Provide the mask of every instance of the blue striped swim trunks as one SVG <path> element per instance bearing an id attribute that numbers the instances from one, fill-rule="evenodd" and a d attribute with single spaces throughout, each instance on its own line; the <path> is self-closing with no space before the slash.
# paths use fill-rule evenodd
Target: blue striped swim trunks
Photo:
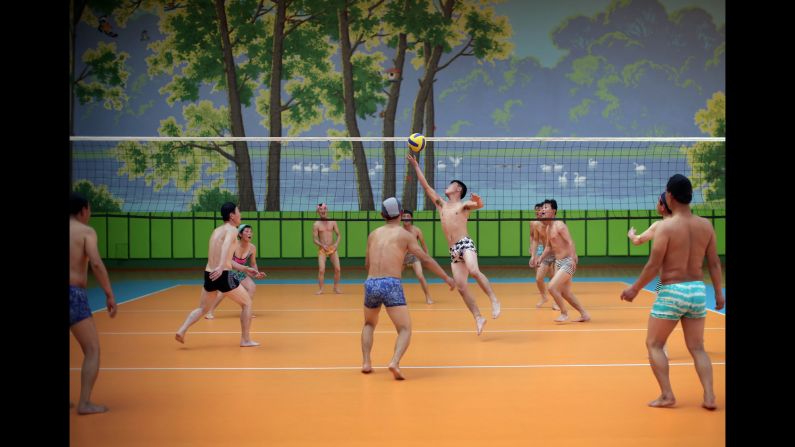
<path id="1" fill-rule="evenodd" d="M 703 281 L 692 281 L 680 283 L 662 285 L 652 308 L 651 316 L 660 319 L 678 320 L 682 318 L 706 318 L 706 288 Z"/>

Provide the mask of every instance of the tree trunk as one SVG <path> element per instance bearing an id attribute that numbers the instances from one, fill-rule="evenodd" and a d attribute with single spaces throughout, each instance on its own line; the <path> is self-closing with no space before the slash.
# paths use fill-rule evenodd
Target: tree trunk
<path id="1" fill-rule="evenodd" d="M 431 141 L 427 141 L 425 151 L 425 167 L 424 174 L 429 184 L 434 187 L 436 167 L 434 148 L 434 143 Z M 425 114 L 425 137 L 431 137 L 435 136 L 435 121 L 434 106 L 433 87 L 432 85 L 426 101 Z M 431 199 L 425 194 L 424 210 L 435 210 L 435 205 Z"/>
<path id="2" fill-rule="evenodd" d="M 407 35 L 402 32 L 399 36 L 398 45 L 394 61 L 394 68 L 399 69 L 398 79 L 391 84 L 388 100 L 384 113 L 383 132 L 384 137 L 395 137 L 395 123 L 397 107 L 402 83 L 402 76 L 405 59 L 405 55 L 407 48 Z M 396 167 L 395 144 L 393 141 L 384 141 L 384 163 L 383 200 L 389 197 L 396 197 Z"/>
<path id="3" fill-rule="evenodd" d="M 283 52 L 286 15 L 286 0 L 277 2 L 277 8 L 273 31 L 273 46 L 270 88 L 269 128 L 271 137 L 282 137 L 281 83 L 283 63 Z M 280 211 L 280 184 L 281 142 L 272 140 L 269 144 L 267 178 L 267 192 L 265 209 L 269 211 Z"/>
<path id="4" fill-rule="evenodd" d="M 432 86 L 433 82 L 443 50 L 442 45 L 435 45 L 429 57 L 428 50 L 429 45 L 425 46 L 425 69 L 414 104 L 412 122 L 412 133 L 418 132 L 422 132 L 424 116 L 424 110 L 428 96 L 432 90 Z M 404 207 L 408 209 L 416 209 L 417 183 L 417 179 L 412 167 L 407 161 L 407 176 L 404 184 L 403 201 Z M 444 18 L 450 19 L 456 0 L 446 0 L 442 6 Z M 428 169 L 427 160 L 426 161 L 426 173 Z M 433 188 L 433 183 L 428 182 Z"/>
<path id="5" fill-rule="evenodd" d="M 225 68 L 232 137 L 244 137 L 245 133 L 243 125 L 242 112 L 236 76 L 236 68 L 230 40 L 227 20 L 225 10 L 225 0 L 214 0 L 219 23 L 219 30 L 222 42 L 222 49 Z M 256 204 L 252 180 L 250 159 L 246 142 L 233 142 L 239 200 L 239 207 L 241 211 L 256 211 Z"/>
<path id="6" fill-rule="evenodd" d="M 345 121 L 349 136 L 355 138 L 360 137 L 355 111 L 355 105 L 353 79 L 353 71 L 351 62 L 352 50 L 350 41 L 347 2 L 344 7 L 338 10 L 339 36 L 341 53 L 341 62 L 343 74 L 343 93 Z M 360 210 L 375 210 L 372 191 L 368 173 L 366 158 L 362 141 L 352 141 L 353 159 L 357 184 L 359 206 Z"/>

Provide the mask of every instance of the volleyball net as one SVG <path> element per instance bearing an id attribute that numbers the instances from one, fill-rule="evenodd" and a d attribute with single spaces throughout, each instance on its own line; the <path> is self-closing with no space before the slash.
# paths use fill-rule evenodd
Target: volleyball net
<path id="1" fill-rule="evenodd" d="M 333 211 L 356 211 L 379 210 L 383 198 L 397 196 L 408 210 L 434 210 L 406 159 L 409 152 L 406 138 L 341 138 L 337 137 L 281 138 L 72 137 L 71 178 L 73 189 L 87 195 L 95 212 L 217 212 L 225 201 L 238 203 L 242 211 L 312 211 L 322 201 Z M 587 211 L 652 210 L 669 177 L 677 172 L 690 178 L 694 186 L 693 207 L 710 210 L 725 210 L 725 138 L 428 138 L 427 148 L 416 155 L 427 180 L 440 195 L 454 178 L 467 184 L 467 197 L 476 192 L 483 198 L 484 210 L 532 210 L 535 203 L 554 198 L 561 209 Z"/>

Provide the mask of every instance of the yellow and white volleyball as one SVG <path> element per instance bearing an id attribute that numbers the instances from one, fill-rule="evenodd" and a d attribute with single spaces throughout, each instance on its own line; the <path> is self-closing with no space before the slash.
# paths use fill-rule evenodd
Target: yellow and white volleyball
<path id="1" fill-rule="evenodd" d="M 422 134 L 418 133 L 414 133 L 408 137 L 408 146 L 413 152 L 418 153 L 424 149 L 426 144 L 425 138 Z"/>

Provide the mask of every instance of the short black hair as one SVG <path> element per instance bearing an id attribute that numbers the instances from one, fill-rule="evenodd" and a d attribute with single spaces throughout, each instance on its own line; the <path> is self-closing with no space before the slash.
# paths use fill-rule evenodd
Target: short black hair
<path id="1" fill-rule="evenodd" d="M 70 198 L 70 215 L 76 215 L 80 213 L 82 209 L 88 207 L 89 203 L 87 199 L 82 195 L 76 192 L 72 192 Z"/>
<path id="2" fill-rule="evenodd" d="M 679 174 L 675 174 L 667 180 L 666 191 L 671 193 L 674 198 L 680 203 L 685 204 L 689 204 L 692 199 L 692 183 L 686 176 Z"/>
<path id="3" fill-rule="evenodd" d="M 221 210 L 222 220 L 225 222 L 229 221 L 230 215 L 230 214 L 234 212 L 237 207 L 236 203 L 230 202 L 226 202 L 221 206 Z"/>
<path id="4" fill-rule="evenodd" d="M 465 196 L 467 192 L 467 187 L 462 181 L 458 180 L 453 180 L 449 183 L 455 183 L 459 184 L 462 188 L 460 199 L 463 199 Z"/>
<path id="5" fill-rule="evenodd" d="M 551 208 L 557 211 L 558 207 L 557 203 L 555 199 L 545 199 L 543 203 L 542 201 L 542 205 L 545 204 L 550 204 Z"/>
<path id="6" fill-rule="evenodd" d="M 534 205 L 534 208 L 539 208 L 543 206 L 543 202 L 539 202 Z"/>
<path id="7" fill-rule="evenodd" d="M 412 216 L 413 218 L 413 214 L 412 210 L 406 209 L 405 209 L 401 212 L 404 214 L 408 214 Z"/>

